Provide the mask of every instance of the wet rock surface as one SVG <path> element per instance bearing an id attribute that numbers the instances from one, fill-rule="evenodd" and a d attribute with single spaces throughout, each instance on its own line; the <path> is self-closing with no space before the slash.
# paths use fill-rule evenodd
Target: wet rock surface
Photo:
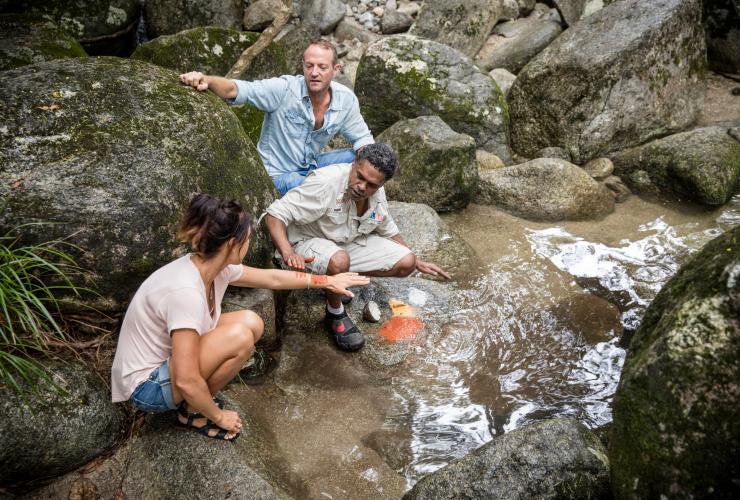
<path id="1" fill-rule="evenodd" d="M 39 394 L 28 394 L 22 397 L 7 387 L 0 388 L 0 485 L 6 486 L 45 477 L 63 474 L 84 464 L 112 447 L 121 436 L 124 419 L 120 409 L 111 403 L 109 390 L 96 373 L 75 362 L 54 362 L 49 365 L 53 380 L 67 395 L 51 392 L 51 384 L 43 383 Z"/>
<path id="2" fill-rule="evenodd" d="M 475 141 L 469 136 L 455 132 L 437 116 L 426 116 L 413 119 L 399 121 L 377 137 L 378 141 L 390 144 L 398 156 L 399 167 L 394 176 L 384 187 L 388 198 L 392 200 L 426 204 L 440 212 L 463 208 L 468 204 L 478 187 L 478 174 L 475 157 Z"/>
<path id="3" fill-rule="evenodd" d="M 492 204 L 525 218 L 535 220 L 575 220 L 602 217 L 614 210 L 614 200 L 605 187 L 594 180 L 581 168 L 562 160 L 551 158 L 540 158 L 523 164 L 481 173 L 477 203 Z"/>
<path id="4" fill-rule="evenodd" d="M 611 151 L 626 148 L 683 128 L 694 121 L 700 108 L 704 91 L 704 56 L 705 44 L 700 23 L 700 8 L 698 0 L 663 0 L 648 3 L 636 0 L 627 0 L 613 3 L 575 24 L 532 60 L 519 75 L 510 92 L 509 98 L 512 126 L 512 147 L 519 154 L 530 156 L 542 147 L 553 146 L 566 148 L 578 164 Z"/>
<path id="5" fill-rule="evenodd" d="M 461 498 L 508 498 L 515 499 L 540 498 L 597 498 L 607 495 L 609 484 L 609 464 L 604 447 L 595 435 L 575 420 L 554 419 L 527 426 L 499 436 L 475 451 L 422 479 L 403 498 L 407 500 L 416 499 Z"/>
<path id="6" fill-rule="evenodd" d="M 98 287 L 101 297 L 94 302 L 103 311 L 120 311 L 135 289 L 151 272 L 173 259 L 182 248 L 174 237 L 183 208 L 197 191 L 238 199 L 249 213 L 257 214 L 273 200 L 274 190 L 255 149 L 226 105 L 212 93 L 198 92 L 179 83 L 177 73 L 142 62 L 112 58 L 80 58 L 42 63 L 4 72 L 0 75 L 0 99 L 9 105 L 0 108 L 2 161 L 0 194 L 7 202 L 0 218 L 0 226 L 7 229 L 21 223 L 54 221 L 58 224 L 38 226 L 24 233 L 24 239 L 31 242 L 52 237 L 68 238 L 82 249 L 77 256 L 81 265 L 99 277 Z M 267 236 L 261 230 L 253 238 L 251 260 L 260 266 L 269 259 Z"/>
<path id="7" fill-rule="evenodd" d="M 49 60 L 88 56 L 78 41 L 62 30 L 54 23 L 37 16 L 14 14 L 0 14 L 0 67 L 0 71 Z"/>
<path id="8" fill-rule="evenodd" d="M 130 58 L 145 61 L 183 73 L 190 71 L 198 71 L 211 75 L 226 75 L 243 51 L 255 43 L 260 33 L 243 32 L 217 27 L 198 27 L 170 35 L 161 36 L 138 47 Z M 272 43 L 254 60 L 244 78 L 248 80 L 252 80 L 276 77 L 289 73 L 282 48 Z"/>
<path id="9" fill-rule="evenodd" d="M 614 420 L 609 453 L 612 464 L 612 481 L 616 498 L 657 497 L 661 495 L 702 496 L 708 492 L 717 497 L 731 497 L 738 487 L 737 451 L 740 447 L 740 433 L 736 423 L 740 419 L 737 382 L 740 378 L 740 300 L 740 228 L 735 228 L 710 242 L 671 278 L 652 302 L 630 344 L 614 402 Z"/>
<path id="10" fill-rule="evenodd" d="M 649 178 L 650 184 L 664 192 L 669 193 L 708 205 L 723 205 L 740 189 L 740 141 L 731 135 L 732 126 L 718 124 L 668 136 L 638 147 L 610 155 L 615 167 L 615 173 L 629 182 L 637 189 L 641 189 L 641 182 L 633 176 L 639 171 L 645 172 Z"/>
<path id="11" fill-rule="evenodd" d="M 408 35 L 392 35 L 369 45 L 360 62 L 355 87 L 363 115 L 372 132 L 377 135 L 399 120 L 428 115 L 437 115 L 455 131 L 472 136 L 480 148 L 493 152 L 506 162 L 510 160 L 508 141 L 508 114 L 506 100 L 497 85 L 467 58 L 459 52 L 442 44 Z"/>

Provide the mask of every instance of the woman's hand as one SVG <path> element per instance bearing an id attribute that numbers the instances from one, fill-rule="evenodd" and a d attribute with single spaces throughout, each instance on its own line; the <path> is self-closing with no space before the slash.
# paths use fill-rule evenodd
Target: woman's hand
<path id="1" fill-rule="evenodd" d="M 355 295 L 350 291 L 347 288 L 354 286 L 358 286 L 367 285 L 370 280 L 366 277 L 353 272 L 348 272 L 346 273 L 342 273 L 332 276 L 326 276 L 327 280 L 326 285 L 322 287 L 328 290 L 328 291 L 347 296 L 352 297 Z"/>
<path id="2" fill-rule="evenodd" d="M 241 432 L 242 424 L 239 416 L 237 412 L 229 410 L 221 410 L 219 417 L 214 422 L 217 426 L 225 430 L 230 432 L 235 433 Z"/>

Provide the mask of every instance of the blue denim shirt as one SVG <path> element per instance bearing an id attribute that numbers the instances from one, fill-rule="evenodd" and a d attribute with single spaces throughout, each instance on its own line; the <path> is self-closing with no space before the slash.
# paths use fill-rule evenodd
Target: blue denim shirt
<path id="1" fill-rule="evenodd" d="M 246 103 L 266 112 L 259 141 L 257 147 L 269 175 L 273 177 L 315 166 L 317 156 L 333 136 L 340 132 L 356 151 L 361 147 L 374 142 L 372 135 L 360 113 L 358 100 L 352 91 L 343 85 L 332 81 L 330 105 L 324 115 L 324 125 L 318 130 L 314 130 L 314 116 L 304 77 L 285 75 L 278 78 L 255 81 L 234 80 L 238 90 L 237 96 L 229 103 L 235 105 Z"/>

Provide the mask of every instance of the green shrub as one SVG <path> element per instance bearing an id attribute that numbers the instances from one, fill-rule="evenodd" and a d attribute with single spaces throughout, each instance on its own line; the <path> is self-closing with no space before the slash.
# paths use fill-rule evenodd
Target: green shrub
<path id="1" fill-rule="evenodd" d="M 86 275 L 67 251 L 77 248 L 67 241 L 54 240 L 34 245 L 19 245 L 21 232 L 29 225 L 24 225 L 16 228 L 0 237 L 0 382 L 18 392 L 22 393 L 27 390 L 35 392 L 41 380 L 49 382 L 53 388 L 59 389 L 46 372 L 42 359 L 52 356 L 52 344 L 63 343 L 69 339 L 63 327 L 59 310 L 61 297 L 80 294 L 85 289 L 76 285 L 73 280 Z"/>

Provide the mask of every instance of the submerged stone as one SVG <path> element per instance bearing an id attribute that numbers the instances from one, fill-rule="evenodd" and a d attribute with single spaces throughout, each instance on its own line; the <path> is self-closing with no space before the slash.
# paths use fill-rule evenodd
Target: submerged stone
<path id="1" fill-rule="evenodd" d="M 236 198 L 248 212 L 256 216 L 273 201 L 276 193 L 254 147 L 225 103 L 210 92 L 200 92 L 180 84 L 177 73 L 141 61 L 101 57 L 45 62 L 0 73 L 0 123 L 0 195 L 6 202 L 0 217 L 1 230 L 31 222 L 56 223 L 52 225 L 30 226 L 23 231 L 24 240 L 31 243 L 56 238 L 67 238 L 81 249 L 75 254 L 82 267 L 94 273 L 101 296 L 94 302 L 103 311 L 121 311 L 134 291 L 149 274 L 184 251 L 174 235 L 182 213 L 193 194 L 205 192 L 218 197 Z M 271 244 L 263 229 L 254 233 L 248 261 L 261 266 L 269 259 Z"/>
<path id="2" fill-rule="evenodd" d="M 51 21 L 45 20 L 39 16 L 35 16 L 12 14 L 0 14 L 0 71 L 49 60 L 79 57 L 86 57 L 87 55 L 79 42 L 62 30 Z"/>
<path id="3" fill-rule="evenodd" d="M 711 241 L 693 257 L 666 283 L 650 305 L 630 344 L 613 404 L 613 423 L 609 453 L 612 466 L 612 484 L 616 498 L 703 497 L 732 498 L 740 487 L 740 469 L 737 458 L 740 447 L 740 394 L 738 390 L 740 369 L 740 226 Z"/>

